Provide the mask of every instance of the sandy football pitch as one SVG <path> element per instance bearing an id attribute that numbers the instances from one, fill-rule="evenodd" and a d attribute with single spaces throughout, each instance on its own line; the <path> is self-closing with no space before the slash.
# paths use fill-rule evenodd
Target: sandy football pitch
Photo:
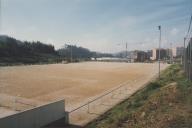
<path id="1" fill-rule="evenodd" d="M 0 93 L 1 97 L 7 97 L 11 99 L 10 97 L 17 96 L 22 98 L 31 100 L 31 102 L 41 103 L 54 101 L 60 99 L 65 99 L 66 103 L 66 109 L 70 110 L 84 103 L 92 97 L 95 97 L 125 82 L 136 82 L 132 88 L 138 88 L 138 86 L 152 79 L 158 70 L 158 64 L 125 63 L 118 63 L 96 62 L 84 62 L 86 63 L 62 64 L 38 65 L 24 66 L 0 67 Z M 167 65 L 162 65 L 163 70 Z"/>

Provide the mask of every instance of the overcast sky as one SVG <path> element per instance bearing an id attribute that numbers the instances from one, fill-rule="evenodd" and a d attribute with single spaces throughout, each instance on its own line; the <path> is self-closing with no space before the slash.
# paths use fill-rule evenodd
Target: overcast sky
<path id="1" fill-rule="evenodd" d="M 178 46 L 182 45 L 184 36 L 186 33 L 192 11 L 192 0 L 2 0 L 2 5 L 1 12 L 2 18 L 1 29 L 1 33 L 14 37 L 21 40 L 27 40 L 29 41 L 36 40 L 55 45 L 56 48 L 60 48 L 66 43 L 70 42 L 71 44 L 85 47 L 95 51 L 110 52 L 116 52 L 125 49 L 125 44 L 127 41 L 129 50 L 137 49 L 144 50 L 158 47 L 158 35 L 159 37 L 158 25 L 162 25 L 162 47 L 170 47 L 170 43 L 173 43 L 173 46 Z"/>

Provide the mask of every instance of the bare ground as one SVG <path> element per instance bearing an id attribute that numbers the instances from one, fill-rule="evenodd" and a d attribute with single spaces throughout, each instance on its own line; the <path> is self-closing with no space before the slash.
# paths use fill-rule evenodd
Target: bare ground
<path id="1" fill-rule="evenodd" d="M 127 97 L 133 93 L 154 77 L 158 70 L 158 64 L 125 63 L 116 63 L 94 62 L 85 62 L 87 63 L 63 64 L 39 65 L 27 66 L 0 67 L 0 93 L 2 98 L 2 95 L 16 96 L 20 98 L 20 100 L 25 99 L 30 99 L 29 102 L 32 103 L 31 100 L 32 100 L 34 105 L 46 102 L 51 102 L 60 99 L 65 99 L 66 103 L 66 110 L 70 111 L 80 105 L 85 103 L 90 100 L 118 86 L 123 83 L 125 83 L 129 89 L 126 91 Z M 80 114 L 80 116 L 75 116 L 73 123 L 78 121 L 82 124 L 85 124 L 84 117 Z M 111 101 L 103 99 L 109 102 L 113 105 L 121 100 Z M 162 64 L 162 70 L 168 66 L 166 64 Z M 2 103 L 2 107 L 5 102 L 0 102 L 0 106 Z M 107 108 L 100 111 L 102 112 L 110 107 L 106 107 Z M 102 108 L 105 106 L 97 107 L 98 108 Z M 77 114 L 82 113 L 82 112 L 76 112 Z M 93 110 L 95 108 L 89 107 Z M 85 110 L 87 112 L 86 107 Z M 125 96 L 122 97 L 125 98 Z M 95 118 L 95 116 L 92 117 Z"/>

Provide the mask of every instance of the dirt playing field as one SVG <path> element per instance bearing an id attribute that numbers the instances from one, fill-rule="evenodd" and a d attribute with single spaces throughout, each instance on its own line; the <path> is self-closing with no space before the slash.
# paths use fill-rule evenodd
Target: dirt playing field
<path id="1" fill-rule="evenodd" d="M 39 103 L 54 101 L 60 99 L 65 99 L 66 103 L 66 109 L 71 110 L 76 107 L 84 103 L 89 99 L 97 96 L 125 82 L 134 82 L 135 87 L 137 87 L 143 83 L 152 79 L 158 70 L 158 64 L 125 63 L 120 63 L 98 62 L 84 62 L 86 63 L 62 64 L 38 65 L 24 66 L 0 67 L 0 92 L 1 98 L 5 97 L 4 100 L 8 97 L 16 96 L 24 99 L 29 99 L 29 103 L 30 102 L 34 104 L 34 102 Z M 162 63 L 162 70 L 168 65 Z M 0 104 L 3 104 L 1 99 Z M 134 88 L 134 86 L 131 87 Z"/>

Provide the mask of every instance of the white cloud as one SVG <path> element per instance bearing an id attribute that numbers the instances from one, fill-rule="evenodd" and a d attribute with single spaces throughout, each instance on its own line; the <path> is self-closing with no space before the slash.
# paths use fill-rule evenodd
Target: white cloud
<path id="1" fill-rule="evenodd" d="M 170 33 L 172 36 L 176 36 L 179 32 L 180 31 L 176 28 L 172 28 L 170 32 Z"/>
<path id="2" fill-rule="evenodd" d="M 125 28 L 129 27 L 134 24 L 135 21 L 134 18 L 129 16 L 130 17 L 126 17 L 121 19 L 116 22 L 117 27 L 120 27 Z"/>

